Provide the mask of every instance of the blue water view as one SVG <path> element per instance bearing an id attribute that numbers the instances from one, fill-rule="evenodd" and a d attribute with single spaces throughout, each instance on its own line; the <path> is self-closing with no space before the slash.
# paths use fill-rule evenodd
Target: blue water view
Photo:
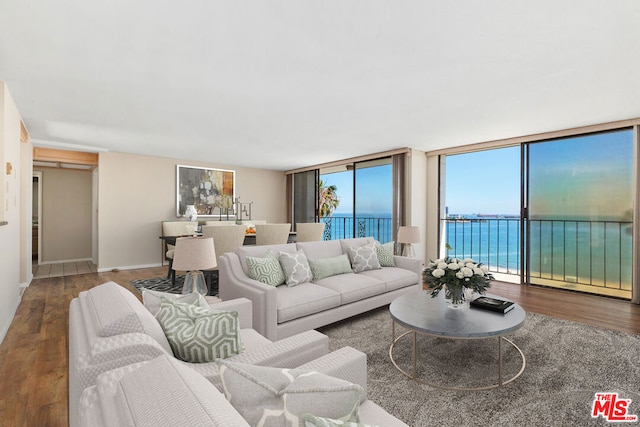
<path id="1" fill-rule="evenodd" d="M 626 290 L 631 289 L 632 253 L 632 222 L 608 220 L 594 220 L 583 218 L 559 218 L 531 219 L 529 225 L 529 266 L 530 278 L 533 282 L 558 281 Z M 463 216 L 443 220 L 446 232 L 445 242 L 450 248 L 444 249 L 449 256 L 461 258 L 469 257 L 489 266 L 490 271 L 499 273 L 520 274 L 522 269 L 520 251 L 523 238 L 520 219 L 514 216 Z"/>
<path id="2" fill-rule="evenodd" d="M 530 281 L 544 283 L 551 281 L 589 285 L 625 290 L 631 290 L 632 252 L 632 223 L 627 221 L 583 218 L 538 218 L 530 220 L 529 265 Z M 444 233 L 441 239 L 442 255 L 460 258 L 472 258 L 476 261 L 487 265 L 491 272 L 520 275 L 522 270 L 521 249 L 523 242 L 520 218 L 516 215 L 452 215 L 441 221 Z M 339 213 L 321 220 L 326 223 L 325 238 L 333 240 L 346 238 L 371 236 L 383 243 L 392 241 L 392 214 L 366 213 L 355 216 Z"/>

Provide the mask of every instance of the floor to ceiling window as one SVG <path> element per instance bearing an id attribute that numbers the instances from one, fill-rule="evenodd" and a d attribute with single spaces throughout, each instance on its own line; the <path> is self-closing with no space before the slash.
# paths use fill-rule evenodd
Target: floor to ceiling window
<path id="1" fill-rule="evenodd" d="M 527 226 L 528 246 L 526 271 L 529 283 L 627 298 L 631 298 L 632 270 L 634 176 L 634 149 L 632 128 L 526 144 L 527 196 Z"/>
<path id="2" fill-rule="evenodd" d="M 373 237 L 382 243 L 393 240 L 393 229 L 392 225 L 393 207 L 392 201 L 393 191 L 392 168 L 391 157 L 320 169 L 320 182 L 323 187 L 334 187 L 339 203 L 331 215 L 320 219 L 327 224 L 326 228 L 333 239 L 356 237 Z"/>
<path id="3" fill-rule="evenodd" d="M 631 127 L 521 143 L 511 147 L 445 156 L 441 162 L 444 171 L 441 175 L 441 201 L 444 205 L 441 221 L 440 254 L 461 258 L 470 257 L 489 266 L 491 271 L 511 275 L 523 283 L 568 289 L 628 299 L 632 297 L 634 197 L 636 193 L 634 132 Z"/>
<path id="4" fill-rule="evenodd" d="M 405 178 L 406 150 L 397 150 L 377 157 L 368 156 L 364 158 L 288 172 L 287 177 L 288 198 L 290 205 L 290 217 L 295 231 L 296 223 L 319 221 L 326 223 L 324 240 L 360 237 L 372 237 L 384 244 L 394 240 L 399 226 L 404 225 L 405 207 Z"/>

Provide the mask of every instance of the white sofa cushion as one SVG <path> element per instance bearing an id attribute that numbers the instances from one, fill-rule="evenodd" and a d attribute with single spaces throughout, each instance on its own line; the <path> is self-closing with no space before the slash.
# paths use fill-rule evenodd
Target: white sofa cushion
<path id="1" fill-rule="evenodd" d="M 279 287 L 277 290 L 277 322 L 282 323 L 332 308 L 336 307 L 340 305 L 340 295 L 331 289 L 311 283 L 304 283 L 294 287 Z"/>
<path id="2" fill-rule="evenodd" d="M 376 270 L 371 270 L 360 273 L 360 275 L 367 276 L 378 280 L 384 283 L 386 291 L 391 291 L 405 287 L 416 283 L 416 274 L 412 271 L 396 267 L 386 267 Z"/>
<path id="3" fill-rule="evenodd" d="M 249 424 L 267 427 L 294 426 L 303 425 L 301 418 L 304 414 L 312 413 L 322 416 L 358 422 L 358 410 L 363 390 L 361 386 L 316 372 L 296 369 L 287 369 L 257 366 L 226 361 L 220 361 L 220 375 L 225 396 Z"/>
<path id="4" fill-rule="evenodd" d="M 346 304 L 367 298 L 376 295 L 381 294 L 385 292 L 385 283 L 375 278 L 367 276 L 362 273 L 357 274 L 353 273 L 329 277 L 316 282 L 317 285 L 330 289 L 340 295 L 340 305 Z"/>
<path id="5" fill-rule="evenodd" d="M 91 289 L 82 294 L 83 301 L 95 320 L 96 334 L 103 337 L 138 332 L 148 334 L 157 341 L 170 355 L 172 350 L 160 325 L 155 318 L 131 292 L 114 282 L 107 282 Z"/>
<path id="6" fill-rule="evenodd" d="M 316 259 L 336 256 L 347 253 L 343 249 L 339 240 L 329 240 L 327 241 L 321 241 L 301 242 L 297 243 L 298 248 L 303 250 L 308 259 Z"/>

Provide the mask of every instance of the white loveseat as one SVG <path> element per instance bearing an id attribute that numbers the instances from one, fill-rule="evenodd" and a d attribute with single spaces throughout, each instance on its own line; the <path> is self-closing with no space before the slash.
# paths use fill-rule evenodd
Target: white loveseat
<path id="1" fill-rule="evenodd" d="M 272 286 L 251 278 L 246 257 L 265 257 L 268 252 L 278 255 L 282 252 L 289 253 L 302 253 L 310 263 L 349 254 L 349 248 L 358 248 L 376 242 L 371 237 L 351 239 L 293 243 L 281 245 L 244 246 L 231 253 L 226 253 L 220 257 L 219 274 L 219 292 L 222 299 L 246 298 L 252 301 L 253 315 L 253 328 L 272 341 L 310 330 L 389 304 L 396 298 L 421 286 L 422 260 L 398 256 L 392 256 L 394 265 L 357 272 L 351 271 L 291 286 Z"/>
<path id="2" fill-rule="evenodd" d="M 77 427 L 79 399 L 84 390 L 94 385 L 100 374 L 130 365 L 151 360 L 163 355 L 175 360 L 177 364 L 187 366 L 215 385 L 219 385 L 218 366 L 215 362 L 203 363 L 187 363 L 175 359 L 170 345 L 160 324 L 138 298 L 125 288 L 113 282 L 108 282 L 81 293 L 71 301 L 69 312 L 69 423 L 71 427 Z M 251 301 L 244 299 L 237 299 L 209 305 L 213 309 L 238 311 L 240 333 L 245 351 L 228 359 L 237 362 L 286 368 L 295 368 L 328 353 L 328 337 L 313 330 L 274 343 L 251 329 L 252 321 Z"/>

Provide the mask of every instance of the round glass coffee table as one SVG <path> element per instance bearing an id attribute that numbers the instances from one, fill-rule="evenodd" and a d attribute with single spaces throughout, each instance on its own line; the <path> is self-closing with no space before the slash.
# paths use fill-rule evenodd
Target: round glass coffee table
<path id="1" fill-rule="evenodd" d="M 397 369 L 412 380 L 437 388 L 453 390 L 483 390 L 496 388 L 511 382 L 520 376 L 525 369 L 526 361 L 524 354 L 515 344 L 503 336 L 519 329 L 525 322 L 526 312 L 517 303 L 512 310 L 504 314 L 467 306 L 455 309 L 448 308 L 444 299 L 444 292 L 440 292 L 436 298 L 432 298 L 430 293 L 422 290 L 406 294 L 396 299 L 390 304 L 389 309 L 392 320 L 392 340 L 389 350 L 390 360 Z M 453 339 L 477 339 L 498 338 L 498 353 L 497 382 L 486 386 L 478 387 L 465 387 L 451 386 L 431 383 L 418 378 L 417 373 L 416 337 L 418 333 L 435 337 Z M 412 350 L 413 373 L 408 372 L 397 364 L 393 356 L 393 348 L 403 337 L 413 335 Z M 514 347 L 519 353 L 522 360 L 521 368 L 512 378 L 503 379 L 503 369 L 502 346 L 503 341 Z M 409 330 L 396 337 L 396 322 Z M 487 297 L 502 298 L 488 293 Z"/>

